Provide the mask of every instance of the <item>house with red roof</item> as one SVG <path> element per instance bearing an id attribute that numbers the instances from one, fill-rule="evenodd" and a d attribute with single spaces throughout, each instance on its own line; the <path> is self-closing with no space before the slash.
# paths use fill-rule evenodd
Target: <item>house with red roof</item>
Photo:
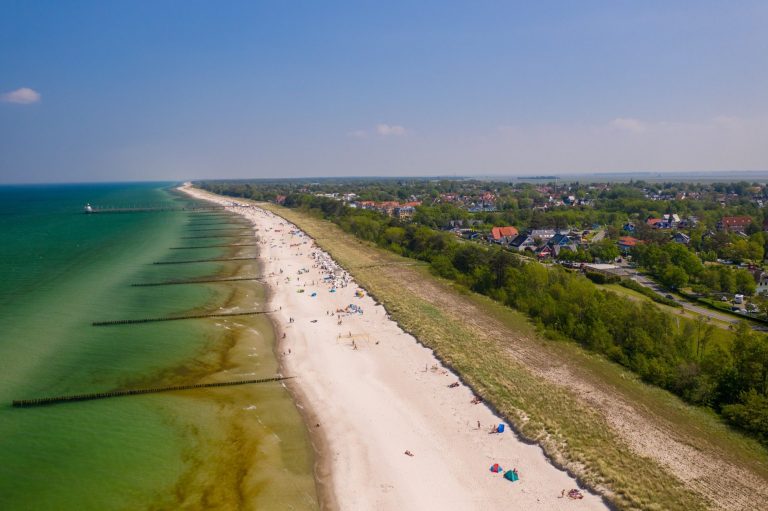
<path id="1" fill-rule="evenodd" d="M 671 223 L 663 218 L 654 218 L 650 217 L 646 220 L 646 224 L 651 227 L 659 229 L 668 229 L 672 227 Z"/>
<path id="2" fill-rule="evenodd" d="M 503 227 L 493 227 L 491 233 L 491 241 L 498 243 L 507 243 L 517 236 L 519 234 L 518 229 L 512 226 L 507 226 Z"/>
<path id="3" fill-rule="evenodd" d="M 641 241 L 633 237 L 629 236 L 624 236 L 619 238 L 618 243 L 618 247 L 623 253 L 627 253 L 631 251 L 637 244 L 641 243 Z"/>
<path id="4" fill-rule="evenodd" d="M 752 218 L 748 216 L 733 216 L 731 217 L 723 217 L 717 225 L 717 229 L 727 232 L 739 232 L 744 233 L 748 225 L 752 224 Z"/>

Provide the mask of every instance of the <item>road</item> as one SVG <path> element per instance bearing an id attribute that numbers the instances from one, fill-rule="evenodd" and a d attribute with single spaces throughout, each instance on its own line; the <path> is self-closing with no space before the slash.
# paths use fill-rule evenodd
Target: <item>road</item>
<path id="1" fill-rule="evenodd" d="M 738 323 L 741 319 L 728 314 L 723 313 L 695 304 L 676 295 L 672 295 L 674 301 L 680 304 L 684 309 L 700 315 L 733 324 Z M 627 275 L 640 284 L 653 290 L 663 296 L 670 294 L 650 279 L 640 274 L 636 270 L 627 269 Z"/>
<path id="2" fill-rule="evenodd" d="M 722 313 L 691 302 L 682 298 L 677 295 L 672 295 L 674 301 L 680 304 L 686 310 L 706 317 L 711 318 L 731 324 L 738 324 L 743 319 L 729 314 Z M 634 270 L 627 267 L 623 267 L 626 275 L 636 281 L 640 284 L 653 290 L 665 296 L 668 292 L 663 289 L 655 282 Z M 768 331 L 766 325 L 753 321 L 749 321 L 750 326 L 755 330 L 764 331 Z M 745 315 L 743 320 L 750 320 L 751 318 Z"/>

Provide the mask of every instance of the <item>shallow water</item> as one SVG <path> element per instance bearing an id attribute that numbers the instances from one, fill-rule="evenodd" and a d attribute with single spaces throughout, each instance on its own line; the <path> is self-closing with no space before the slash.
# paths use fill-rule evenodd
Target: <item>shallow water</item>
<path id="1" fill-rule="evenodd" d="M 264 315 L 102 327 L 91 327 L 91 321 L 151 317 L 224 309 L 263 309 L 264 291 L 254 281 L 131 288 L 132 283 L 215 276 L 258 275 L 257 261 L 153 265 L 154 261 L 254 256 L 256 247 L 169 250 L 173 247 L 243 242 L 228 238 L 182 239 L 189 236 L 216 235 L 196 229 L 236 229 L 236 217 L 179 212 L 82 215 L 84 203 L 121 205 L 159 203 L 181 205 L 182 199 L 155 184 L 0 187 L 0 483 L 0 509 L 253 509 L 316 509 L 312 452 L 305 428 L 285 388 L 275 383 L 136 396 L 25 409 L 10 408 L 10 400 L 16 399 L 127 388 L 269 377 L 277 372 L 271 325 Z"/>

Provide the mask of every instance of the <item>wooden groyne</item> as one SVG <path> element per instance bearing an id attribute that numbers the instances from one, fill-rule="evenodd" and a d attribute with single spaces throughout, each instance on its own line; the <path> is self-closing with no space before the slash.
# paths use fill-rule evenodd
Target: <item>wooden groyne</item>
<path id="1" fill-rule="evenodd" d="M 189 236 L 182 237 L 179 239 L 200 239 L 223 238 L 247 238 L 252 237 L 242 234 L 221 234 L 217 235 L 211 235 Z"/>
<path id="2" fill-rule="evenodd" d="M 92 322 L 92 326 L 109 326 L 118 325 L 137 324 L 159 322 L 194 319 L 215 318 L 254 315 L 267 314 L 276 311 L 246 311 L 244 312 L 222 313 L 208 313 L 191 315 L 150 318 L 102 321 Z"/>
<path id="3" fill-rule="evenodd" d="M 232 261 L 251 260 L 258 259 L 258 257 L 240 257 L 236 258 L 214 258 L 193 260 L 171 261 L 163 261 L 153 262 L 152 264 L 158 265 L 181 264 L 195 263 L 212 262 L 221 262 Z"/>
<path id="4" fill-rule="evenodd" d="M 200 219 L 193 217 L 186 225 L 190 226 L 223 225 L 235 224 L 238 225 L 250 226 L 253 224 L 247 221 L 239 220 L 238 217 L 232 216 L 228 216 L 218 219 L 212 218 L 210 222 L 209 219 L 204 218 Z"/>
<path id="5" fill-rule="evenodd" d="M 242 247 L 257 246 L 259 245 L 254 243 L 255 244 L 228 244 L 206 245 L 195 246 L 181 247 L 170 247 L 171 250 L 179 250 L 194 249 L 217 248 Z"/>
<path id="6" fill-rule="evenodd" d="M 192 228 L 187 231 L 194 232 L 210 232 L 223 231 L 227 233 L 231 233 L 232 231 L 241 232 L 249 230 L 247 227 L 243 226 L 244 227 L 231 227 L 227 229 L 222 227 L 216 228 Z M 229 225 L 228 223 L 223 225 Z"/>
<path id="7" fill-rule="evenodd" d="M 30 399 L 12 400 L 12 406 L 22 408 L 48 405 L 61 403 L 102 399 L 117 397 L 176 391 L 206 388 L 221 387 L 272 382 L 281 381 L 296 378 L 293 376 L 285 377 L 280 376 L 270 378 L 209 383 L 171 386 L 150 388 L 117 390 L 104 392 Z"/>
<path id="8" fill-rule="evenodd" d="M 235 277 L 229 278 L 207 279 L 172 280 L 172 281 L 155 282 L 149 283 L 136 283 L 130 285 L 133 287 L 145 287 L 171 285 L 190 284 L 210 283 L 255 280 L 262 280 L 264 277 Z"/>

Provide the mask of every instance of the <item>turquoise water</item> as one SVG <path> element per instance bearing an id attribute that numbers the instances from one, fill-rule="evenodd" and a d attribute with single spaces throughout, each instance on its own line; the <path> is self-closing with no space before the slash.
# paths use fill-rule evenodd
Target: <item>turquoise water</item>
<path id="1" fill-rule="evenodd" d="M 315 508 L 311 447 L 299 417 L 285 389 L 278 384 L 178 392 L 22 409 L 10 408 L 10 400 L 123 388 L 169 385 L 270 376 L 277 371 L 271 327 L 266 318 L 257 316 L 223 320 L 209 319 L 93 328 L 91 321 L 162 316 L 236 307 L 259 309 L 265 293 L 252 282 L 138 287 L 129 284 L 177 279 L 259 274 L 255 261 L 166 265 L 152 265 L 154 261 L 253 256 L 255 247 L 227 247 L 175 250 L 169 248 L 234 242 L 229 238 L 183 239 L 217 232 L 198 229 L 238 230 L 237 217 L 179 212 L 86 215 L 81 213 L 84 203 L 122 206 L 151 204 L 182 205 L 186 200 L 157 184 L 0 187 L 0 510 L 53 509 L 252 509 Z"/>

